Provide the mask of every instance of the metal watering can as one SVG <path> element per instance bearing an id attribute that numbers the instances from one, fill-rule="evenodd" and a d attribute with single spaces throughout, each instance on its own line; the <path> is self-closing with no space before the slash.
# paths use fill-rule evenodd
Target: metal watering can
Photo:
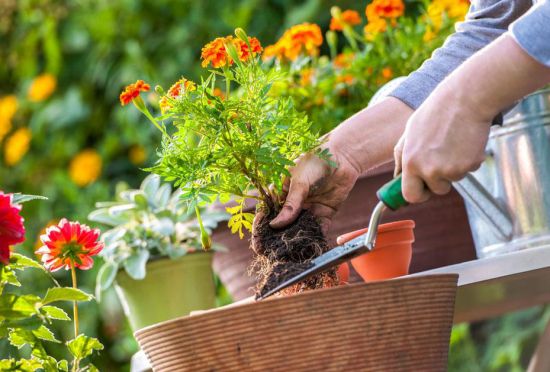
<path id="1" fill-rule="evenodd" d="M 550 89 L 544 89 L 527 96 L 505 115 L 503 125 L 499 127 L 492 127 L 486 149 L 487 159 L 477 171 L 467 174 L 465 178 L 452 184 L 464 199 L 478 258 L 482 258 L 542 245 L 550 244 Z M 369 105 L 376 103 L 391 92 L 404 78 L 402 77 L 389 82 L 376 93 Z"/>

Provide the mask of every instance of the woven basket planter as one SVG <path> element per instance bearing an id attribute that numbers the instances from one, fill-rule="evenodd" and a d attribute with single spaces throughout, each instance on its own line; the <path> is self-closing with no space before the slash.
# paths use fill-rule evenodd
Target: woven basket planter
<path id="1" fill-rule="evenodd" d="M 448 345 L 453 318 L 457 279 L 458 275 L 434 275 L 344 286 L 308 292 L 293 296 L 272 299 L 164 322 L 138 331 L 135 336 L 151 362 L 155 371 L 286 371 L 445 371 L 447 366 Z"/>

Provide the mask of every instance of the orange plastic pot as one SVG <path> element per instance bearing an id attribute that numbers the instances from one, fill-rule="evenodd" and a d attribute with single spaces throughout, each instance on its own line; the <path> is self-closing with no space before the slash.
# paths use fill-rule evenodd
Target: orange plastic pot
<path id="1" fill-rule="evenodd" d="M 383 224 L 379 226 L 375 245 L 374 249 L 370 252 L 352 259 L 351 263 L 353 267 L 365 282 L 369 282 L 394 278 L 408 274 L 412 255 L 412 244 L 414 241 L 414 232 L 415 222 L 412 220 L 404 220 Z M 338 244 L 342 244 L 358 236 L 367 232 L 369 228 L 365 228 L 342 235 L 338 239 Z"/>
<path id="2" fill-rule="evenodd" d="M 339 266 L 337 270 L 337 274 L 339 279 L 339 284 L 342 285 L 349 284 L 349 282 L 350 270 L 347 261 Z"/>

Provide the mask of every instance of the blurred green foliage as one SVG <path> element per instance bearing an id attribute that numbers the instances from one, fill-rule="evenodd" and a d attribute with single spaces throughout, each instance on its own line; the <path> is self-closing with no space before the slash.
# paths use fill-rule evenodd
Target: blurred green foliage
<path id="1" fill-rule="evenodd" d="M 266 45 L 274 42 L 288 26 L 305 21 L 316 22 L 327 31 L 331 5 L 359 10 L 363 14 L 365 3 L 351 0 L 336 1 L 318 0 L 295 1 L 287 0 L 227 0 L 223 1 L 169 0 L 148 1 L 144 0 L 0 0 L 0 97 L 13 94 L 18 97 L 19 107 L 10 123 L 12 129 L 0 143 L 0 190 L 48 196 L 49 201 L 25 205 L 27 242 L 21 250 L 28 254 L 32 252 L 39 230 L 49 221 L 65 217 L 84 221 L 96 201 L 109 199 L 118 180 L 137 187 L 145 174 L 139 169 L 152 164 L 160 139 L 153 127 L 141 120 L 138 110 L 123 110 L 117 101 L 121 87 L 140 78 L 167 86 L 181 76 L 198 78 L 200 47 L 215 37 L 228 34 L 236 27 L 242 27 Z M 449 366 L 451 371 L 516 371 L 525 366 L 534 341 L 549 313 L 540 307 L 481 324 L 457 326 L 453 334 Z M 89 302 L 80 309 L 83 331 L 102 340 L 106 349 L 95 362 L 104 371 L 127 370 L 129 358 L 136 348 L 113 292 L 107 292 L 99 306 Z M 74 157 L 84 149 L 94 149 L 100 156 L 102 165 L 98 179 L 80 187 L 71 179 L 68 170 Z M 29 128 L 32 134 L 29 151 L 16 165 L 8 166 L 4 159 L 6 138 L 18 128 Z M 39 102 L 31 102 L 26 95 L 33 78 L 43 73 L 55 75 L 58 86 L 51 97 Z M 98 265 L 94 269 L 82 273 L 79 279 L 85 291 L 92 292 Z M 15 356 L 17 352 L 0 339 L 0 357 Z M 408 1 L 407 12 L 415 14 L 421 2 Z M 45 291 L 48 284 L 36 279 L 34 291 Z M 220 305 L 229 302 L 226 292 L 221 288 Z M 72 331 L 68 328 L 54 330 L 65 338 Z M 51 351 L 58 358 L 63 357 L 61 348 Z M 140 149 L 144 156 L 132 156 L 134 149 Z M 70 284 L 60 277 L 63 286 Z M 79 172 L 90 171 L 85 166 Z"/>

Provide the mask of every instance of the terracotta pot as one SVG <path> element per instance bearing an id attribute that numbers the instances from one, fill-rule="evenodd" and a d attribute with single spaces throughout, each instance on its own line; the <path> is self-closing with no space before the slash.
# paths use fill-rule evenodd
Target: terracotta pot
<path id="1" fill-rule="evenodd" d="M 415 248 L 413 249 L 410 270 L 413 273 L 471 260 L 476 258 L 472 237 L 463 201 L 453 189 L 448 195 L 432 197 L 427 203 L 412 205 L 395 212 L 388 211 L 384 216 L 383 221 L 411 219 L 416 222 L 415 235 Z M 248 268 L 252 259 L 252 253 L 248 247 L 248 239 L 241 239 L 230 232 L 226 225 L 221 223 L 213 234 L 213 240 L 228 248 L 228 252 L 219 252 L 215 254 L 213 264 L 214 270 L 235 300 L 240 300 L 253 295 L 254 279 L 248 276 Z M 333 219 L 329 237 L 332 245 L 336 245 L 335 238 L 345 233 L 368 225 L 371 212 L 377 202 L 376 193 L 377 189 L 393 177 L 393 164 L 389 164 L 373 170 L 359 179 L 349 196 Z M 363 281 L 352 267 L 350 270 L 350 283 Z"/>
<path id="2" fill-rule="evenodd" d="M 347 263 L 343 263 L 345 264 L 341 264 L 338 268 L 337 273 L 339 279 L 339 283 L 342 284 L 347 284 L 349 283 L 350 271 L 349 265 Z"/>
<path id="3" fill-rule="evenodd" d="M 408 274 L 412 256 L 412 244 L 414 241 L 414 231 L 415 223 L 411 220 L 405 220 L 403 221 L 397 221 L 380 225 L 378 229 L 375 247 L 373 251 L 352 259 L 351 263 L 353 267 L 365 282 L 389 279 L 403 276 Z M 338 239 L 338 243 L 341 244 L 358 236 L 367 232 L 369 228 L 365 228 L 342 235 Z"/>
<path id="4" fill-rule="evenodd" d="M 213 311 L 190 317 L 184 317 L 149 327 L 135 333 L 137 340 L 149 359 L 155 371 L 294 371 L 409 371 L 438 372 L 446 370 L 450 334 L 454 311 L 454 303 L 458 275 L 448 274 L 399 279 L 370 283 L 363 283 L 307 292 L 287 297 L 281 297 Z"/>

